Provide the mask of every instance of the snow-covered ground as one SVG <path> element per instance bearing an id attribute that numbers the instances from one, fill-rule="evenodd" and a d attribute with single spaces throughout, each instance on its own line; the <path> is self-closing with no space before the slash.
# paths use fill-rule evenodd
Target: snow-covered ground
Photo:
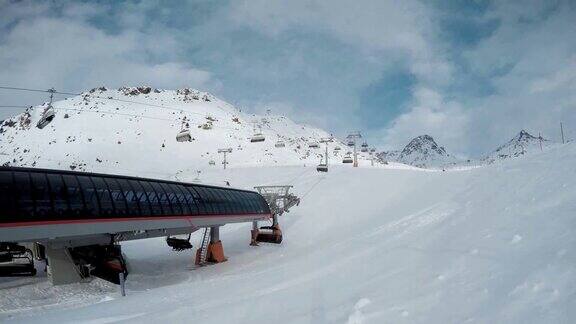
<path id="1" fill-rule="evenodd" d="M 576 145 L 568 144 L 525 157 L 475 169 L 443 172 L 412 169 L 396 165 L 353 168 L 338 163 L 328 174 L 318 174 L 310 167 L 295 166 L 234 168 L 226 171 L 211 169 L 200 175 L 204 182 L 219 183 L 228 179 L 234 186 L 247 187 L 264 184 L 292 184 L 303 203 L 281 218 L 285 241 L 280 245 L 263 244 L 259 247 L 248 246 L 250 224 L 224 226 L 221 235 L 229 262 L 193 270 L 193 251 L 173 253 L 160 238 L 122 244 L 132 266 L 127 285 L 127 297 L 120 297 L 116 287 L 97 279 L 89 283 L 52 287 L 43 278 L 2 280 L 0 288 L 0 321 L 35 323 L 155 323 L 533 323 L 572 323 L 576 320 Z M 192 180 L 197 175 L 182 173 L 182 180 Z M 195 233 L 194 244 L 198 246 L 200 233 Z"/>
<path id="2" fill-rule="evenodd" d="M 325 152 L 325 147 L 320 140 L 331 136 L 328 132 L 311 126 L 296 123 L 286 117 L 269 113 L 262 115 L 249 114 L 234 106 L 207 93 L 192 89 L 162 90 L 141 87 L 113 89 L 99 88 L 85 92 L 81 95 L 53 102 L 56 114 L 53 121 L 42 129 L 36 127 L 47 104 L 32 108 L 26 112 L 0 123 L 0 165 L 37 167 L 169 178 L 181 173 L 207 170 L 221 166 L 223 157 L 217 149 L 231 148 L 233 152 L 226 157 L 231 166 L 254 167 L 258 166 L 317 165 Z M 335 138 L 328 146 L 329 156 L 334 159 L 341 161 L 350 148 Z M 188 142 L 177 142 L 176 137 L 183 129 L 189 131 L 192 140 Z M 251 139 L 257 133 L 263 134 L 265 141 L 252 144 Z M 368 153 L 359 153 L 359 159 L 369 163 L 370 157 Z"/>

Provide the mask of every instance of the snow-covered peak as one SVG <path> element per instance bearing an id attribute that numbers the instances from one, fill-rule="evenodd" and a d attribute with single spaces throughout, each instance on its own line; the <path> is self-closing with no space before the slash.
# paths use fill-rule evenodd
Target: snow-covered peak
<path id="1" fill-rule="evenodd" d="M 481 160 L 490 163 L 500 160 L 523 156 L 523 155 L 543 150 L 552 144 L 552 142 L 540 136 L 536 137 L 524 130 L 522 130 L 510 140 L 504 144 L 500 146 L 494 151 L 490 153 Z"/>
<path id="2" fill-rule="evenodd" d="M 421 135 L 411 140 L 409 144 L 405 146 L 401 153 L 401 158 L 409 158 L 415 155 L 438 156 L 448 156 L 444 148 L 437 145 L 437 144 L 431 136 L 427 135 Z"/>
<path id="3" fill-rule="evenodd" d="M 444 147 L 439 146 L 430 135 L 420 135 L 411 140 L 401 151 L 394 151 L 382 152 L 377 155 L 382 159 L 389 161 L 393 161 L 403 163 L 422 168 L 439 167 L 443 167 L 455 163 L 457 159 L 445 151 Z"/>

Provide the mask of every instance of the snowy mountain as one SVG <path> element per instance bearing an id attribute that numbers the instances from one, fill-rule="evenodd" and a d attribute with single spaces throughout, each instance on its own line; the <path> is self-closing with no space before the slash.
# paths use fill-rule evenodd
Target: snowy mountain
<path id="1" fill-rule="evenodd" d="M 522 129 L 519 133 L 506 143 L 502 145 L 482 159 L 483 162 L 488 163 L 492 163 L 499 160 L 518 157 L 528 154 L 540 151 L 552 145 L 552 142 L 540 136 L 538 137 L 532 135 Z"/>
<path id="2" fill-rule="evenodd" d="M 234 151 L 226 156 L 230 166 L 234 167 L 317 164 L 324 152 L 324 144 L 317 146 L 320 139 L 331 136 L 327 132 L 313 127 L 297 124 L 283 116 L 266 115 L 261 116 L 244 113 L 239 109 L 207 93 L 192 89 L 163 90 L 146 87 L 125 87 L 115 90 L 99 87 L 72 98 L 54 102 L 55 117 L 44 129 L 35 127 L 48 103 L 32 108 L 19 115 L 4 121 L 0 128 L 0 164 L 22 166 L 43 167 L 171 178 L 182 172 L 220 168 L 223 156 L 217 150 L 230 147 Z M 333 150 L 337 147 L 346 148 L 342 142 L 328 143 L 331 163 L 340 163 L 346 150 Z M 185 142 L 178 142 L 175 137 L 183 129 L 189 131 L 191 139 Z M 251 143 L 251 137 L 260 132 L 266 139 L 262 142 Z M 361 154 L 360 161 L 367 161 L 368 157 Z"/>
<path id="3" fill-rule="evenodd" d="M 453 165 L 457 162 L 456 158 L 445 151 L 444 147 L 439 146 L 431 136 L 427 135 L 422 135 L 413 139 L 400 151 L 394 151 L 382 152 L 378 154 L 379 158 L 388 161 L 398 162 L 422 168 L 432 168 Z"/>

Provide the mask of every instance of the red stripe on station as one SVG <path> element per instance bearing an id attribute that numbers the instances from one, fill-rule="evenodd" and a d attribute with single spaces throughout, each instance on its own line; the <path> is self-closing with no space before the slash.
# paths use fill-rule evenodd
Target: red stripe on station
<path id="1" fill-rule="evenodd" d="M 140 217 L 128 217 L 110 218 L 88 219 L 59 220 L 49 221 L 14 222 L 10 223 L 0 223 L 0 228 L 5 227 L 19 227 L 28 226 L 47 225 L 70 224 L 99 223 L 137 221 L 175 220 L 180 219 L 191 221 L 196 218 L 217 217 L 244 217 L 248 216 L 271 217 L 271 214 L 210 214 L 212 215 L 206 214 L 205 215 L 183 216 L 162 216 Z"/>

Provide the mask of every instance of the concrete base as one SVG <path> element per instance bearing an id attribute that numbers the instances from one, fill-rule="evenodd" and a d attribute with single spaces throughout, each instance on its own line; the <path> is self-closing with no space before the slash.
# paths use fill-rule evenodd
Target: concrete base
<path id="1" fill-rule="evenodd" d="M 215 263 L 219 263 L 227 261 L 226 257 L 224 255 L 222 243 L 221 241 L 218 241 L 214 243 L 209 243 L 208 248 L 206 259 L 207 262 Z"/>
<path id="2" fill-rule="evenodd" d="M 60 285 L 81 282 L 82 278 L 77 267 L 70 256 L 66 248 L 52 248 L 48 246 L 45 251 L 48 262 L 48 277 L 53 285 Z"/>

